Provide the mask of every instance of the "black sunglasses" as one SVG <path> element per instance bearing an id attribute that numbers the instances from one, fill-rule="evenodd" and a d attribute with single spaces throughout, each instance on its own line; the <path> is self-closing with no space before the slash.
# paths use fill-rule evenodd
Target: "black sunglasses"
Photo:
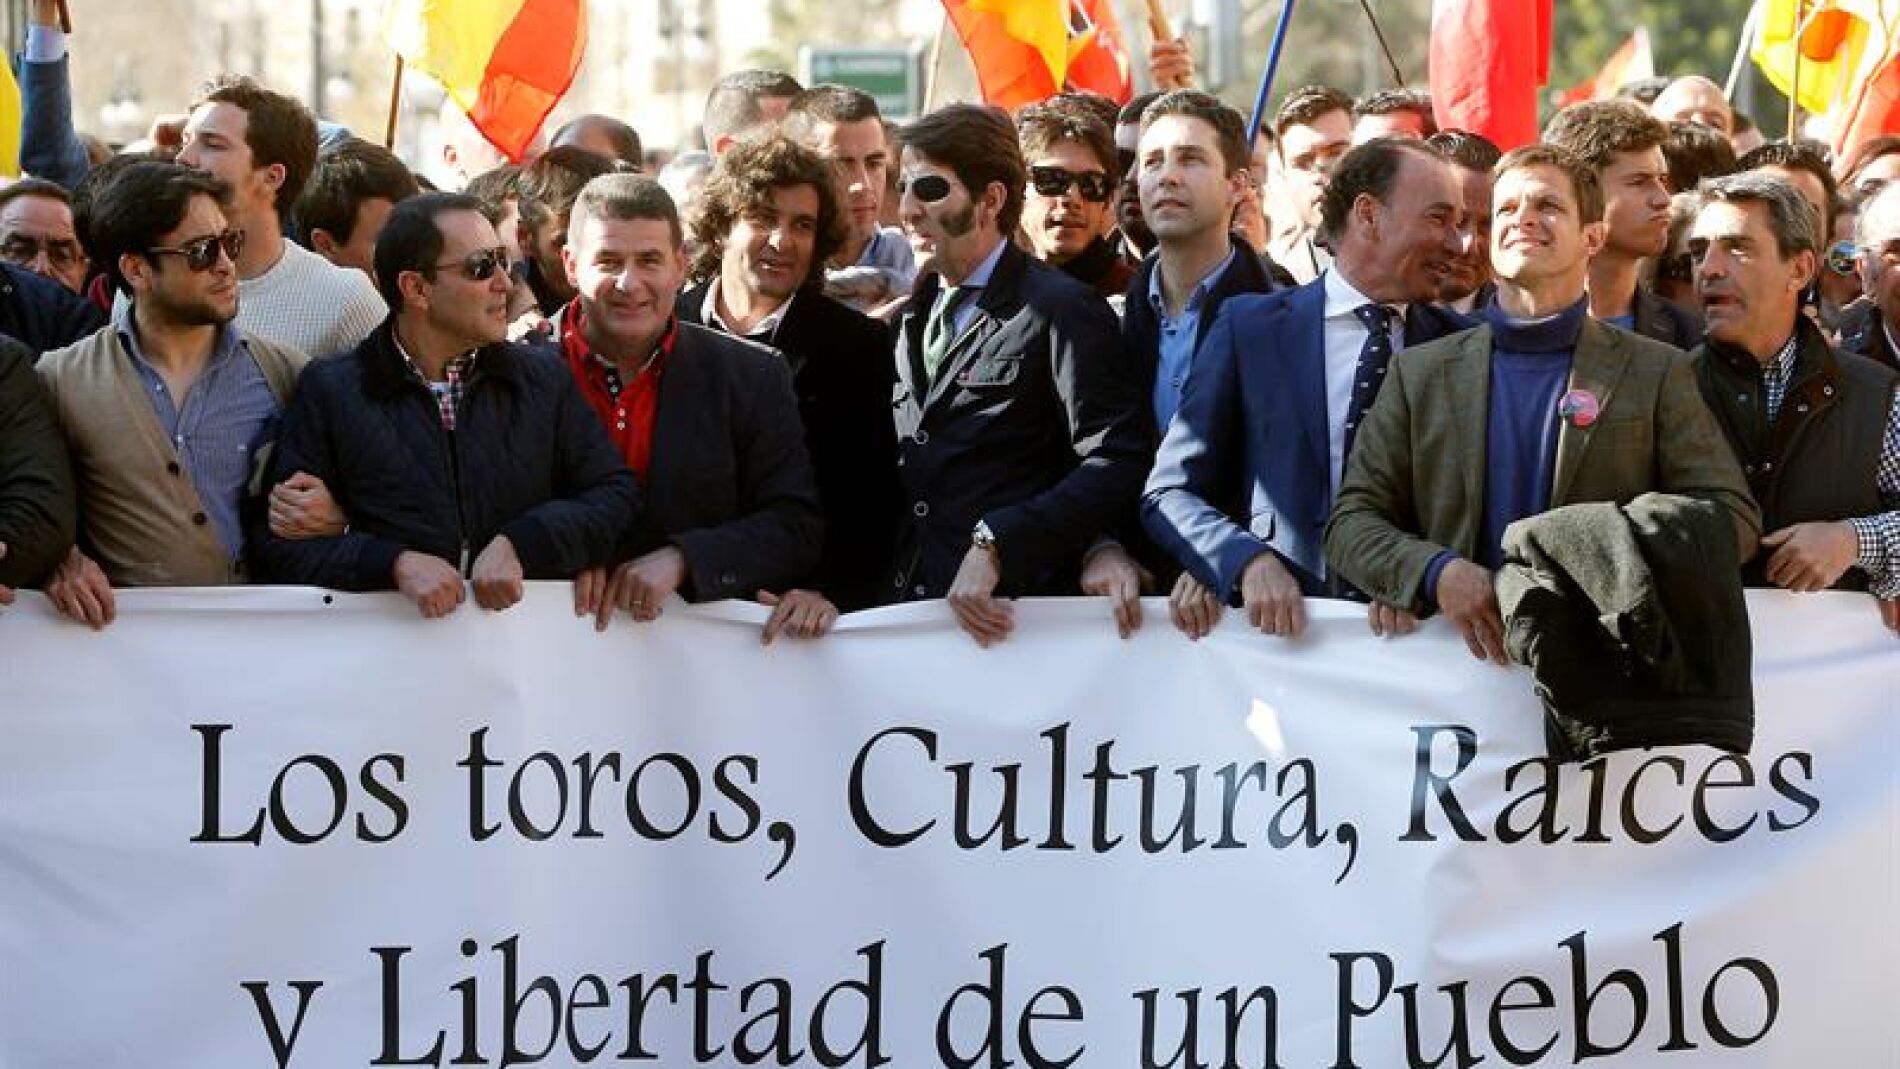
<path id="1" fill-rule="evenodd" d="M 217 264 L 220 252 L 234 262 L 245 244 L 245 233 L 240 229 L 227 229 L 218 234 L 209 235 L 169 247 L 150 247 L 143 251 L 148 258 L 160 255 L 177 255 L 182 257 L 188 269 L 194 272 L 203 272 L 211 269 Z"/>
<path id="2" fill-rule="evenodd" d="M 901 198 L 907 191 L 924 203 L 933 203 L 943 200 L 951 192 L 951 185 L 948 179 L 940 175 L 926 174 L 913 178 L 900 177 L 897 186 L 897 192 Z"/>
<path id="3" fill-rule="evenodd" d="M 435 264 L 432 268 L 439 270 L 458 268 L 463 277 L 471 281 L 480 282 L 487 281 L 498 272 L 511 273 L 511 261 L 508 251 L 503 247 L 498 246 L 472 253 L 461 260 Z"/>
<path id="4" fill-rule="evenodd" d="M 1051 166 L 1034 166 L 1029 169 L 1030 183 L 1037 193 L 1046 197 L 1062 197 L 1072 185 L 1077 189 L 1084 200 L 1095 203 L 1103 203 L 1108 200 L 1114 187 L 1114 181 L 1106 173 L 1098 171 L 1072 172 L 1064 168 Z"/>

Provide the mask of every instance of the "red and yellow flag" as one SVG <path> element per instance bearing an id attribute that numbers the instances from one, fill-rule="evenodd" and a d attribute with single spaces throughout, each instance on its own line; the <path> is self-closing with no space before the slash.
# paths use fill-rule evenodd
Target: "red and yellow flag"
<path id="1" fill-rule="evenodd" d="M 1900 0 L 1762 0 L 1757 10 L 1758 34 L 1751 56 L 1770 82 L 1784 93 L 1796 96 L 1803 109 L 1830 119 L 1837 158 L 1847 158 L 1860 142 L 1879 134 L 1900 132 Z"/>
<path id="2" fill-rule="evenodd" d="M 385 42 L 409 64 L 437 79 L 485 137 L 512 160 L 519 161 L 546 118 L 571 85 L 585 49 L 587 34 L 585 0 L 391 0 L 384 19 Z"/>
<path id="3" fill-rule="evenodd" d="M 945 9 L 974 64 L 984 101 L 1011 110 L 1049 97 L 1065 88 L 1088 89 L 1124 103 L 1132 93 L 1128 56 L 1110 0 L 944 0 Z"/>
<path id="4" fill-rule="evenodd" d="M 1559 108 L 1582 102 L 1612 98 L 1623 85 L 1655 76 L 1655 70 L 1650 41 L 1646 29 L 1639 27 L 1611 56 L 1594 77 L 1561 93 L 1558 98 Z"/>

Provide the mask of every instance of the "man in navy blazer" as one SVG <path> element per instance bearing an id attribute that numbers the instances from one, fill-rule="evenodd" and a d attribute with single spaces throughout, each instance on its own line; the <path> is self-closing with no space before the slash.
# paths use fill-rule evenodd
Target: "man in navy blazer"
<path id="1" fill-rule="evenodd" d="M 1354 148 L 1340 163 L 1322 202 L 1322 225 L 1334 251 L 1334 262 L 1318 279 L 1294 289 L 1236 296 L 1225 302 L 1196 355 L 1178 411 L 1163 440 L 1142 501 L 1142 520 L 1147 533 L 1208 589 L 1198 601 L 1175 606 L 1186 630 L 1197 637 L 1210 629 L 1223 604 L 1241 604 L 1253 625 L 1270 634 L 1296 637 L 1304 628 L 1303 596 L 1355 595 L 1329 576 L 1323 554 L 1324 528 L 1357 422 L 1369 406 L 1393 351 L 1463 329 L 1471 324 L 1432 303 L 1441 277 L 1470 241 L 1458 179 L 1448 163 L 1420 142 L 1381 138 Z M 1373 340 L 1375 323 L 1389 341 Z"/>

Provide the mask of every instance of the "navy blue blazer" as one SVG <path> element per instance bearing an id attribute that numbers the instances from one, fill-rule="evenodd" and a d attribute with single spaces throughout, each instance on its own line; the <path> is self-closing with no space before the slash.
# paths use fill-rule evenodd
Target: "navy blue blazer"
<path id="1" fill-rule="evenodd" d="M 1142 499 L 1142 526 L 1155 542 L 1226 601 L 1236 602 L 1241 573 L 1252 559 L 1268 549 L 1279 555 L 1309 597 L 1323 594 L 1323 535 L 1332 504 L 1323 325 L 1325 295 L 1323 278 L 1273 293 L 1236 295 L 1226 302 L 1200 345 L 1185 385 L 1182 404 L 1164 437 Z M 1474 323 L 1443 308 L 1416 301 L 1408 306 L 1403 338 L 1408 348 L 1467 328 Z M 1234 515 L 1229 503 L 1245 507 L 1246 516 Z"/>

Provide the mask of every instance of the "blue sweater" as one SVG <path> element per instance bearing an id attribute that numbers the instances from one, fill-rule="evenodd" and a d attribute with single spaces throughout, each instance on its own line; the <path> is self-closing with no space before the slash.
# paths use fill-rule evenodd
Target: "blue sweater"
<path id="1" fill-rule="evenodd" d="M 1561 418 L 1557 409 L 1567 389 L 1577 340 L 1588 308 L 1587 296 L 1558 314 L 1535 320 L 1513 320 L 1493 301 L 1482 313 L 1493 334 L 1487 421 L 1484 505 L 1477 563 L 1495 571 L 1502 562 L 1501 542 L 1505 528 L 1514 521 L 1549 510 Z M 1435 599 L 1439 574 L 1456 556 L 1448 550 L 1432 562 L 1425 584 Z"/>

